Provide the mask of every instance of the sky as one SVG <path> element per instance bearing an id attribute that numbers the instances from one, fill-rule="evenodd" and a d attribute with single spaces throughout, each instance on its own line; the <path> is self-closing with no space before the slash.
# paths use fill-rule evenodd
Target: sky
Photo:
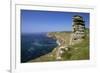
<path id="1" fill-rule="evenodd" d="M 21 10 L 21 32 L 24 33 L 31 33 L 44 32 L 48 32 L 63 31 L 71 31 L 72 29 L 72 18 L 74 15 L 78 15 L 82 16 L 85 22 L 85 25 L 88 29 L 89 27 L 89 20 L 90 18 L 89 13 L 75 12 L 65 12 L 51 11 L 46 11 L 32 10 Z"/>

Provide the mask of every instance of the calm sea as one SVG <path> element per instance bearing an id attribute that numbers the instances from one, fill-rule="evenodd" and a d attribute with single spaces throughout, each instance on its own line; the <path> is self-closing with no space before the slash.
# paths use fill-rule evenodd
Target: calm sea
<path id="1" fill-rule="evenodd" d="M 30 60 L 32 60 L 41 56 L 47 54 L 53 50 L 57 45 L 56 40 L 55 40 L 51 38 L 46 36 L 47 33 L 36 33 L 34 34 L 22 34 L 21 37 L 21 61 L 22 63 L 27 62 Z"/>

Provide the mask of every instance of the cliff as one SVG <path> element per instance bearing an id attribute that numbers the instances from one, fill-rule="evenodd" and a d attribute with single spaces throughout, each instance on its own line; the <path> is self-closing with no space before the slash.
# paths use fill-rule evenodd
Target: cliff
<path id="1" fill-rule="evenodd" d="M 72 31 L 70 32 L 63 31 L 61 32 L 49 32 L 47 35 L 47 36 L 57 40 L 56 42 L 58 43 L 58 46 L 51 52 L 50 53 L 40 57 L 34 60 L 29 61 L 31 62 L 33 62 L 37 61 L 35 62 L 49 61 L 53 61 L 60 60 L 60 61 L 64 60 L 62 61 L 67 60 L 82 60 L 89 59 L 89 28 L 86 28 L 85 26 L 85 22 L 83 17 L 78 15 L 76 15 L 72 17 Z"/>
<path id="2" fill-rule="evenodd" d="M 29 61 L 30 62 L 40 62 L 53 61 L 57 61 L 72 60 L 83 60 L 81 59 L 85 60 L 89 59 L 89 29 L 85 29 L 86 34 L 85 32 L 85 38 L 81 41 L 80 42 L 73 45 L 70 45 L 70 40 L 72 37 L 71 36 L 72 32 L 51 32 L 47 34 L 47 36 L 57 40 L 58 45 L 59 44 L 56 48 L 55 47 L 53 51 L 36 59 Z"/>
<path id="3" fill-rule="evenodd" d="M 57 57 L 57 56 L 60 57 L 58 56 L 60 55 L 56 54 L 60 52 L 59 48 L 64 48 L 68 46 L 69 45 L 70 37 L 70 36 L 72 32 L 67 32 L 63 31 L 61 32 L 49 32 L 47 35 L 47 36 L 57 40 L 56 43 L 57 41 L 58 46 L 56 48 L 55 47 L 53 51 L 48 54 L 47 54 L 36 59 L 29 61 L 32 62 L 36 62 L 49 61 L 54 61 L 58 60 Z M 60 58 L 60 60 L 61 60 L 61 59 Z"/>

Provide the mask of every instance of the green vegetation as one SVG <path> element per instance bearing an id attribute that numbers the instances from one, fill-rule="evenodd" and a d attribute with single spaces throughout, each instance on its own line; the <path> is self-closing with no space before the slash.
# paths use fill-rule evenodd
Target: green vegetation
<path id="1" fill-rule="evenodd" d="M 86 28 L 85 33 L 86 31 L 86 36 L 83 40 L 83 41 L 77 44 L 70 46 L 69 45 L 70 50 L 69 51 L 65 51 L 62 55 L 63 60 L 82 60 L 89 59 L 89 29 Z"/>
<path id="2" fill-rule="evenodd" d="M 62 61 L 67 60 L 65 61 L 70 60 L 88 60 L 89 58 L 89 29 L 86 28 L 85 30 L 85 34 L 86 34 L 83 40 L 82 41 L 82 42 L 72 45 L 69 45 L 69 43 L 71 32 L 53 32 L 49 33 L 49 35 L 47 36 L 53 37 L 55 40 L 55 38 L 60 41 L 62 47 L 63 46 L 68 46 L 68 50 L 62 49 L 63 53 L 61 55 L 61 59 L 58 61 Z M 36 59 L 29 61 L 32 62 L 38 62 L 53 61 L 57 61 L 56 57 L 58 56 L 56 56 L 57 50 L 58 48 L 59 50 L 60 46 L 56 46 L 58 47 L 54 48 L 54 50 L 48 54 L 47 54 Z"/>
<path id="3" fill-rule="evenodd" d="M 69 51 L 65 51 L 62 55 L 63 60 L 82 60 L 89 59 L 89 38 L 85 38 L 81 43 L 77 44 L 74 45 L 69 47 L 71 49 Z"/>
<path id="4" fill-rule="evenodd" d="M 46 35 L 49 37 L 53 37 L 51 38 L 56 39 L 60 41 L 61 45 L 68 45 L 69 44 L 70 36 L 70 34 L 73 32 L 69 32 L 63 31 L 61 32 L 51 32 Z M 57 49 L 60 47 L 58 45 L 55 49 L 54 47 L 54 50 L 51 52 L 45 55 L 41 56 L 38 58 L 34 59 L 28 62 L 39 62 L 52 61 L 57 61 L 56 56 Z M 65 41 L 65 39 L 66 39 L 66 40 Z"/>

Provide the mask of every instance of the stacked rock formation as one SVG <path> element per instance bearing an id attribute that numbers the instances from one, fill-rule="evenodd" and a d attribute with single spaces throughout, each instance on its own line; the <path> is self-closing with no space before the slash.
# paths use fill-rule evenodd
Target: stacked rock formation
<path id="1" fill-rule="evenodd" d="M 85 35 L 85 23 L 83 19 L 84 18 L 78 15 L 76 15 L 72 17 L 73 21 L 72 26 L 72 32 L 73 32 L 71 36 L 72 37 L 70 42 L 70 46 L 71 45 L 78 43 L 83 39 L 84 39 Z"/>

